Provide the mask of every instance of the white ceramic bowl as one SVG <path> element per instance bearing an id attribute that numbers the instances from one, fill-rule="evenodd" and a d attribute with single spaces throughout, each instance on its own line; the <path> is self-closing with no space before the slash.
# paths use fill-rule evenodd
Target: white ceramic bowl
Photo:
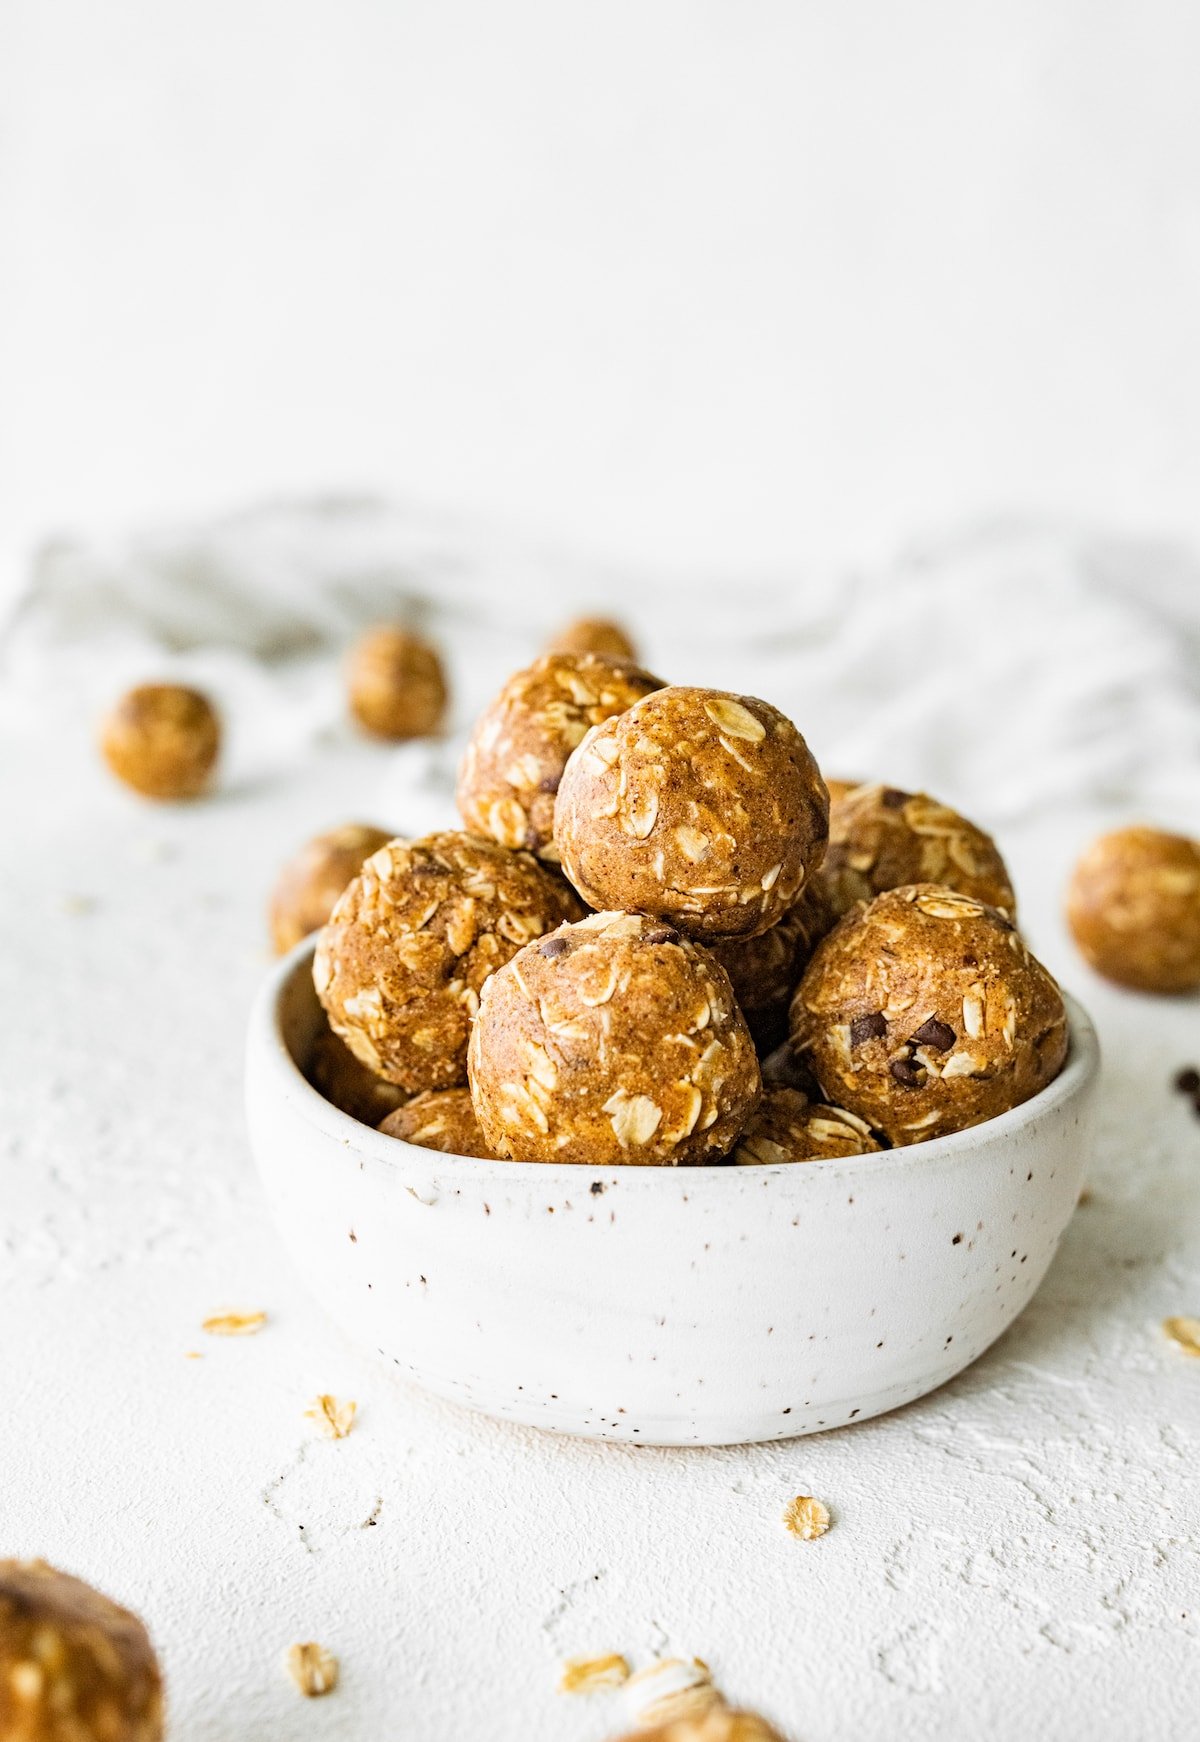
<path id="1" fill-rule="evenodd" d="M 272 969 L 251 1017 L 246 1097 L 252 1143 L 271 1210 L 304 1280 L 346 1331 L 428 1389 L 499 1417 L 596 1438 L 663 1444 L 721 1444 L 791 1437 L 861 1420 L 909 1402 L 954 1377 L 1004 1332 L 1038 1288 L 1074 1209 L 1084 1176 L 1098 1044 L 1088 1016 L 1070 999 L 1071 1051 L 1063 1073 L 1035 1099 L 984 1126 L 892 1153 L 802 1164 L 715 1168 L 592 1168 L 454 1158 L 389 1138 L 346 1117 L 309 1087 L 299 1069 L 322 1020 L 311 982 L 311 939 Z"/>

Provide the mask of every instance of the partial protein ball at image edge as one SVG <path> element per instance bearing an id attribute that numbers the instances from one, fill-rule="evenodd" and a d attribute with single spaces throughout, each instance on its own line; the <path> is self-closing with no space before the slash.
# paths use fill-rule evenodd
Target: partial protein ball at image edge
<path id="1" fill-rule="evenodd" d="M 1074 866 L 1064 901 L 1068 926 L 1079 951 L 1094 971 L 1116 985 L 1151 995 L 1187 995 L 1200 990 L 1200 840 L 1137 824 L 1106 833 L 1092 842 Z"/>
<path id="2" fill-rule="evenodd" d="M 162 1675 L 147 1629 L 139 1617 L 82 1580 L 40 1561 L 0 1560 L 0 1736 L 22 1742 L 159 1742 L 164 1735 Z"/>

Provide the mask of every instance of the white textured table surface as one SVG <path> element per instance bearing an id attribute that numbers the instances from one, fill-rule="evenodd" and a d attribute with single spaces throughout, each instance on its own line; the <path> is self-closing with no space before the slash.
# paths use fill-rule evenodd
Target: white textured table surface
<path id="1" fill-rule="evenodd" d="M 891 1418 L 804 1442 L 710 1452 L 612 1448 L 518 1432 L 425 1398 L 349 1346 L 308 1301 L 262 1214 L 239 1102 L 242 1031 L 264 958 L 262 904 L 281 854 L 320 825 L 377 809 L 383 753 L 342 742 L 315 753 L 307 769 L 185 809 L 151 809 L 116 790 L 75 731 L 0 742 L 7 826 L 0 837 L 0 955 L 5 971 L 0 1119 L 0 1549 L 45 1556 L 93 1580 L 146 1615 L 165 1662 L 177 1742 L 307 1738 L 600 1738 L 623 1729 L 620 1695 L 568 1700 L 554 1691 L 562 1655 L 623 1650 L 636 1660 L 668 1647 L 706 1657 L 726 1692 L 772 1713 L 799 1742 L 1046 1736 L 1171 1739 L 1193 1733 L 1200 1654 L 1200 1371 L 1159 1330 L 1164 1314 L 1200 1312 L 1200 1125 L 1168 1079 L 1200 1054 L 1198 1006 L 1118 996 L 1087 977 L 1057 929 L 1057 889 L 1094 817 L 1006 834 L 1033 942 L 1096 1013 L 1107 1053 L 1093 1199 L 1080 1209 L 1044 1288 L 1011 1334 L 954 1384 Z M 331 1699 L 303 1703 L 280 1667 L 284 1647 L 312 1637 L 341 1657 L 344 1682 Z M 356 1431 L 336 1445 L 315 1439 L 302 1411 L 324 1390 L 360 1401 Z M 824 1497 L 835 1523 L 823 1541 L 798 1544 L 780 1525 L 780 1508 L 797 1491 Z M 204 1338 L 199 1321 L 224 1306 L 267 1309 L 268 1328 L 242 1342 Z"/>

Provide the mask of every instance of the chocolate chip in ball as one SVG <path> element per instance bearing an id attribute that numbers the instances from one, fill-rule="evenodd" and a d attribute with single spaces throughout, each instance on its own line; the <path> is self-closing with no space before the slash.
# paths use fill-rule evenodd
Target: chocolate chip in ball
<path id="1" fill-rule="evenodd" d="M 891 1061 L 888 1068 L 893 1079 L 906 1088 L 919 1088 L 924 1081 L 924 1072 L 914 1065 L 911 1059 L 899 1058 Z"/>
<path id="2" fill-rule="evenodd" d="M 1174 1080 L 1174 1087 L 1178 1092 L 1189 1095 L 1195 1095 L 1200 1089 L 1200 1071 L 1193 1067 L 1185 1067 L 1179 1071 Z"/>
<path id="3" fill-rule="evenodd" d="M 642 935 L 642 941 L 651 944 L 679 943 L 680 934 L 676 929 L 666 924 L 661 924 L 645 930 Z"/>
<path id="4" fill-rule="evenodd" d="M 538 946 L 541 956 L 551 960 L 564 956 L 570 952 L 572 945 L 568 938 L 558 935 L 553 935 L 542 940 Z"/>
<path id="5" fill-rule="evenodd" d="M 948 1051 L 954 1046 L 957 1036 L 950 1026 L 931 1016 L 910 1037 L 913 1044 L 930 1046 L 939 1051 Z"/>
<path id="6" fill-rule="evenodd" d="M 882 1012 L 874 1012 L 851 1020 L 850 1039 L 852 1048 L 857 1048 L 873 1038 L 886 1036 L 887 1022 Z"/>
<path id="7" fill-rule="evenodd" d="M 899 789 L 887 788 L 881 793 L 880 802 L 886 809 L 901 809 L 908 801 L 910 794 Z"/>

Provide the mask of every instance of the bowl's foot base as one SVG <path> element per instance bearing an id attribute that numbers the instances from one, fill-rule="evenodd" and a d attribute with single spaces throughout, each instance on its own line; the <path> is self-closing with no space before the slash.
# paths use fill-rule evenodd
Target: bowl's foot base
<path id="1" fill-rule="evenodd" d="M 517 1399 L 497 1395 L 467 1381 L 447 1380 L 420 1371 L 380 1350 L 394 1370 L 420 1388 L 492 1418 L 563 1435 L 621 1444 L 666 1447 L 697 1447 L 765 1443 L 802 1437 L 860 1423 L 907 1405 L 953 1379 L 984 1352 L 979 1349 L 922 1376 L 869 1394 L 818 1402 L 805 1407 L 785 1406 L 774 1412 L 663 1414 L 652 1412 L 617 1411 L 610 1414 L 559 1398 L 524 1393 Z"/>

